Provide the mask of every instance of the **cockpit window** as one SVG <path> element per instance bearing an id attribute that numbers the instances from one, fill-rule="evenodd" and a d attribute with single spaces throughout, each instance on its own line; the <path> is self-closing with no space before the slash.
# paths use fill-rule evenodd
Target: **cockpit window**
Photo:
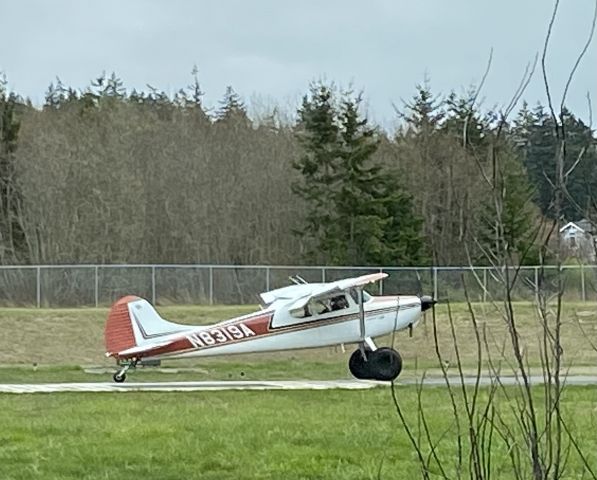
<path id="1" fill-rule="evenodd" d="M 341 310 L 349 307 L 349 304 L 347 299 L 345 295 L 343 294 L 331 298 L 330 301 L 330 307 L 331 311 Z"/>
<path id="2" fill-rule="evenodd" d="M 299 311 L 295 311 L 291 313 L 294 317 L 303 318 L 310 317 L 316 315 L 321 315 L 344 309 L 349 308 L 350 304 L 345 294 L 339 294 L 332 297 L 313 299 Z"/>
<path id="3" fill-rule="evenodd" d="M 358 290 L 355 288 L 350 288 L 349 292 L 354 301 L 358 304 L 359 302 L 359 297 Z M 364 303 L 368 302 L 371 298 L 371 295 L 367 293 L 367 292 L 363 290 L 363 299 Z"/>

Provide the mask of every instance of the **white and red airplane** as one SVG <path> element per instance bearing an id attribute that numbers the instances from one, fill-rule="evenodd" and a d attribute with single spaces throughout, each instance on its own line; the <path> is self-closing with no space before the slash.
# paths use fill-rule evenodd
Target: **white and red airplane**
<path id="1" fill-rule="evenodd" d="M 106 356 L 115 358 L 121 367 L 114 375 L 114 381 L 123 382 L 129 369 L 142 360 L 197 357 L 310 348 L 352 343 L 359 344 L 349 359 L 349 369 L 356 378 L 388 381 L 396 379 L 402 369 L 402 361 L 398 351 L 388 347 L 377 348 L 372 338 L 405 329 L 412 329 L 420 319 L 422 313 L 436 302 L 429 296 L 372 296 L 363 290 L 366 285 L 387 277 L 387 273 L 376 273 L 328 283 L 307 283 L 298 276 L 293 279 L 295 284 L 260 294 L 262 310 L 211 325 L 194 326 L 177 324 L 162 319 L 148 301 L 135 296 L 124 296 L 111 307 L 105 327 Z"/>

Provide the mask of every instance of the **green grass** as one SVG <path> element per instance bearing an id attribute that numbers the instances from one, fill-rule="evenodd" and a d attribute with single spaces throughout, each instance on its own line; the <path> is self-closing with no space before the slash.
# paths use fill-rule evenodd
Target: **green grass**
<path id="1" fill-rule="evenodd" d="M 415 454 L 396 415 L 388 387 L 366 391 L 298 391 L 234 392 L 0 395 L 0 479 L 94 479 L 129 478 L 162 479 L 198 478 L 203 479 L 420 478 Z M 103 357 L 103 326 L 108 309 L 0 309 L 0 383 L 37 382 L 109 381 L 114 364 Z M 353 347 L 347 346 L 346 351 L 336 347 L 299 351 L 163 362 L 164 369 L 142 368 L 129 375 L 130 381 L 204 380 L 323 379 L 350 378 L 346 364 Z M 595 366 L 597 354 L 587 340 L 597 333 L 597 308 L 596 304 L 570 303 L 564 304 L 562 338 L 565 366 Z M 563 394 L 563 411 L 595 470 L 597 461 L 597 389 L 572 387 Z M 438 451 L 453 470 L 457 436 L 448 392 L 440 387 L 423 390 L 423 403 L 434 439 L 444 435 Z M 396 335 L 395 346 L 401 351 L 405 366 L 402 378 L 415 376 L 428 369 L 438 373 L 431 318 L 428 314 L 410 338 L 406 332 Z M 252 306 L 217 306 L 209 307 L 165 307 L 157 309 L 165 318 L 182 323 L 210 323 L 252 311 Z M 539 364 L 539 326 L 532 304 L 521 303 L 514 306 L 525 354 L 531 365 Z M 475 368 L 474 330 L 465 304 L 454 304 L 452 313 L 463 363 L 467 369 Z M 506 335 L 505 325 L 491 305 L 475 304 L 475 314 L 491 340 L 491 352 L 496 356 Z M 438 336 L 443 359 L 454 369 L 455 357 L 445 304 L 437 309 Z M 414 430 L 417 424 L 417 393 L 414 387 L 397 387 L 401 405 Z M 496 439 L 493 478 L 513 478 L 506 450 Z M 567 467 L 565 478 L 582 478 L 582 465 L 573 451 Z M 503 409 L 506 421 L 516 425 L 502 397 L 497 406 Z M 94 365 L 105 373 L 87 373 L 81 365 Z M 543 405 L 537 389 L 537 405 Z M 378 343 L 390 344 L 389 337 Z"/>
<path id="2" fill-rule="evenodd" d="M 48 479 L 108 479 L 137 478 L 162 480 L 195 479 L 321 479 L 420 478 L 415 453 L 396 414 L 389 387 L 368 391 L 309 391 L 67 394 L 0 395 L 0 476 L 3 480 Z M 595 388 L 568 388 L 563 399 L 563 409 L 593 467 L 597 461 Z M 453 470 L 456 450 L 456 433 L 448 395 L 444 389 L 430 388 L 423 391 L 423 405 L 429 415 L 430 428 L 434 439 L 444 435 L 437 451 L 449 470 Z M 401 407 L 415 430 L 417 421 L 417 393 L 414 387 L 397 387 Z M 506 451 L 496 434 L 492 478 L 513 478 Z M 565 478 L 581 478 L 582 466 L 573 451 L 568 464 Z"/>
<path id="3" fill-rule="evenodd" d="M 114 362 L 104 357 L 103 330 L 108 309 L 28 309 L 12 308 L 0 310 L 0 382 L 27 381 L 99 381 L 109 379 L 110 374 L 100 375 L 86 374 L 78 365 L 93 365 L 105 368 L 114 368 Z M 289 379 L 296 378 L 315 379 L 348 378 L 347 360 L 354 347 L 347 345 L 344 352 L 338 347 L 203 359 L 165 361 L 163 365 L 170 373 L 162 374 L 150 369 L 136 371 L 133 378 L 140 381 L 161 379 L 182 380 L 223 379 Z M 569 303 L 564 304 L 563 315 L 562 340 L 565 367 L 593 366 L 597 365 L 597 353 L 587 340 L 597 335 L 597 305 L 592 303 Z M 438 362 L 434 346 L 432 317 L 428 314 L 414 330 L 412 339 L 404 331 L 395 336 L 394 345 L 402 354 L 405 367 L 404 374 L 438 368 Z M 255 306 L 173 306 L 157 308 L 165 318 L 182 323 L 208 324 L 253 311 Z M 530 365 L 540 364 L 540 328 L 534 307 L 529 303 L 515 303 L 515 312 L 524 351 Z M 462 362 L 466 369 L 474 369 L 477 363 L 474 332 L 470 315 L 465 304 L 459 303 L 451 306 Z M 493 357 L 498 358 L 504 341 L 508 352 L 507 328 L 498 311 L 489 304 L 475 304 L 474 309 L 478 323 L 485 330 Z M 446 305 L 439 305 L 437 311 L 438 339 L 443 360 L 453 368 L 456 363 Z M 380 345 L 391 344 L 390 337 L 379 340 Z M 507 352 L 505 358 L 512 358 Z M 194 370 L 179 371 L 186 368 Z"/>

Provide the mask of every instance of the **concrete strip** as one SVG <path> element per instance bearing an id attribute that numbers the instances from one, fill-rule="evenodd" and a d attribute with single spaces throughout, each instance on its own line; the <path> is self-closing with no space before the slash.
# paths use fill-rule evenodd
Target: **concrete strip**
<path id="1" fill-rule="evenodd" d="M 561 374 L 560 381 L 562 385 L 578 386 L 597 385 L 597 375 L 567 375 Z M 486 376 L 480 376 L 479 383 L 480 386 L 487 386 L 500 383 L 505 386 L 515 386 L 523 383 L 522 377 L 508 376 L 503 376 L 499 377 L 499 382 L 496 377 Z M 448 379 L 450 384 L 454 386 L 459 386 L 463 383 L 468 386 L 474 386 L 476 383 L 476 377 L 472 376 L 464 376 L 462 381 L 458 376 L 449 376 Z M 446 382 L 444 377 L 428 377 L 423 380 L 423 385 L 427 386 L 446 387 Z M 540 375 L 532 375 L 528 377 L 531 386 L 544 385 L 545 379 Z M 399 383 L 403 385 L 412 385 L 421 384 L 421 379 L 408 379 L 400 380 Z"/>
<path id="2" fill-rule="evenodd" d="M 0 393 L 46 393 L 69 392 L 97 392 L 164 391 L 170 392 L 179 391 L 205 391 L 228 390 L 313 390 L 346 389 L 354 390 L 375 388 L 379 383 L 354 380 L 336 380 L 334 381 L 218 381 L 190 382 L 120 383 L 122 384 L 97 382 L 83 383 L 59 383 L 37 384 L 0 384 Z"/>
<path id="3" fill-rule="evenodd" d="M 292 381 L 213 381 L 191 382 L 133 382 L 120 384 L 105 382 L 26 384 L 0 384 L 0 393 L 47 393 L 70 392 L 139 392 L 143 391 L 160 392 L 202 391 L 243 390 L 320 390 L 339 389 L 358 390 L 369 389 L 379 386 L 390 385 L 386 382 L 382 382 L 351 380 L 314 381 L 308 380 L 294 380 Z M 597 375 L 572 375 L 567 377 L 562 376 L 561 380 L 564 385 L 575 386 L 597 385 Z M 440 377 L 429 377 L 424 379 L 423 386 L 428 387 L 445 387 L 445 380 Z M 514 386 L 520 384 L 520 380 L 513 376 L 501 376 L 500 383 L 506 386 Z M 498 382 L 495 378 L 487 376 L 482 376 L 479 381 L 480 386 L 488 386 Z M 420 379 L 406 378 L 400 380 L 396 385 L 413 385 L 420 384 Z M 545 382 L 542 376 L 529 376 L 531 385 L 540 385 Z M 454 386 L 458 386 L 462 383 L 459 377 L 451 376 L 448 381 Z M 476 381 L 475 377 L 465 376 L 464 385 L 473 386 Z"/>

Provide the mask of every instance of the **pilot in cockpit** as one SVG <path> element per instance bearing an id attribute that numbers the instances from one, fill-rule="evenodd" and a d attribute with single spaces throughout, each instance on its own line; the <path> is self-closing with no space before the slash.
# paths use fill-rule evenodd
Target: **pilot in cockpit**
<path id="1" fill-rule="evenodd" d="M 343 309 L 348 307 L 348 303 L 345 296 L 343 295 L 338 295 L 340 296 L 333 297 L 331 300 L 331 310 L 334 311 Z"/>

